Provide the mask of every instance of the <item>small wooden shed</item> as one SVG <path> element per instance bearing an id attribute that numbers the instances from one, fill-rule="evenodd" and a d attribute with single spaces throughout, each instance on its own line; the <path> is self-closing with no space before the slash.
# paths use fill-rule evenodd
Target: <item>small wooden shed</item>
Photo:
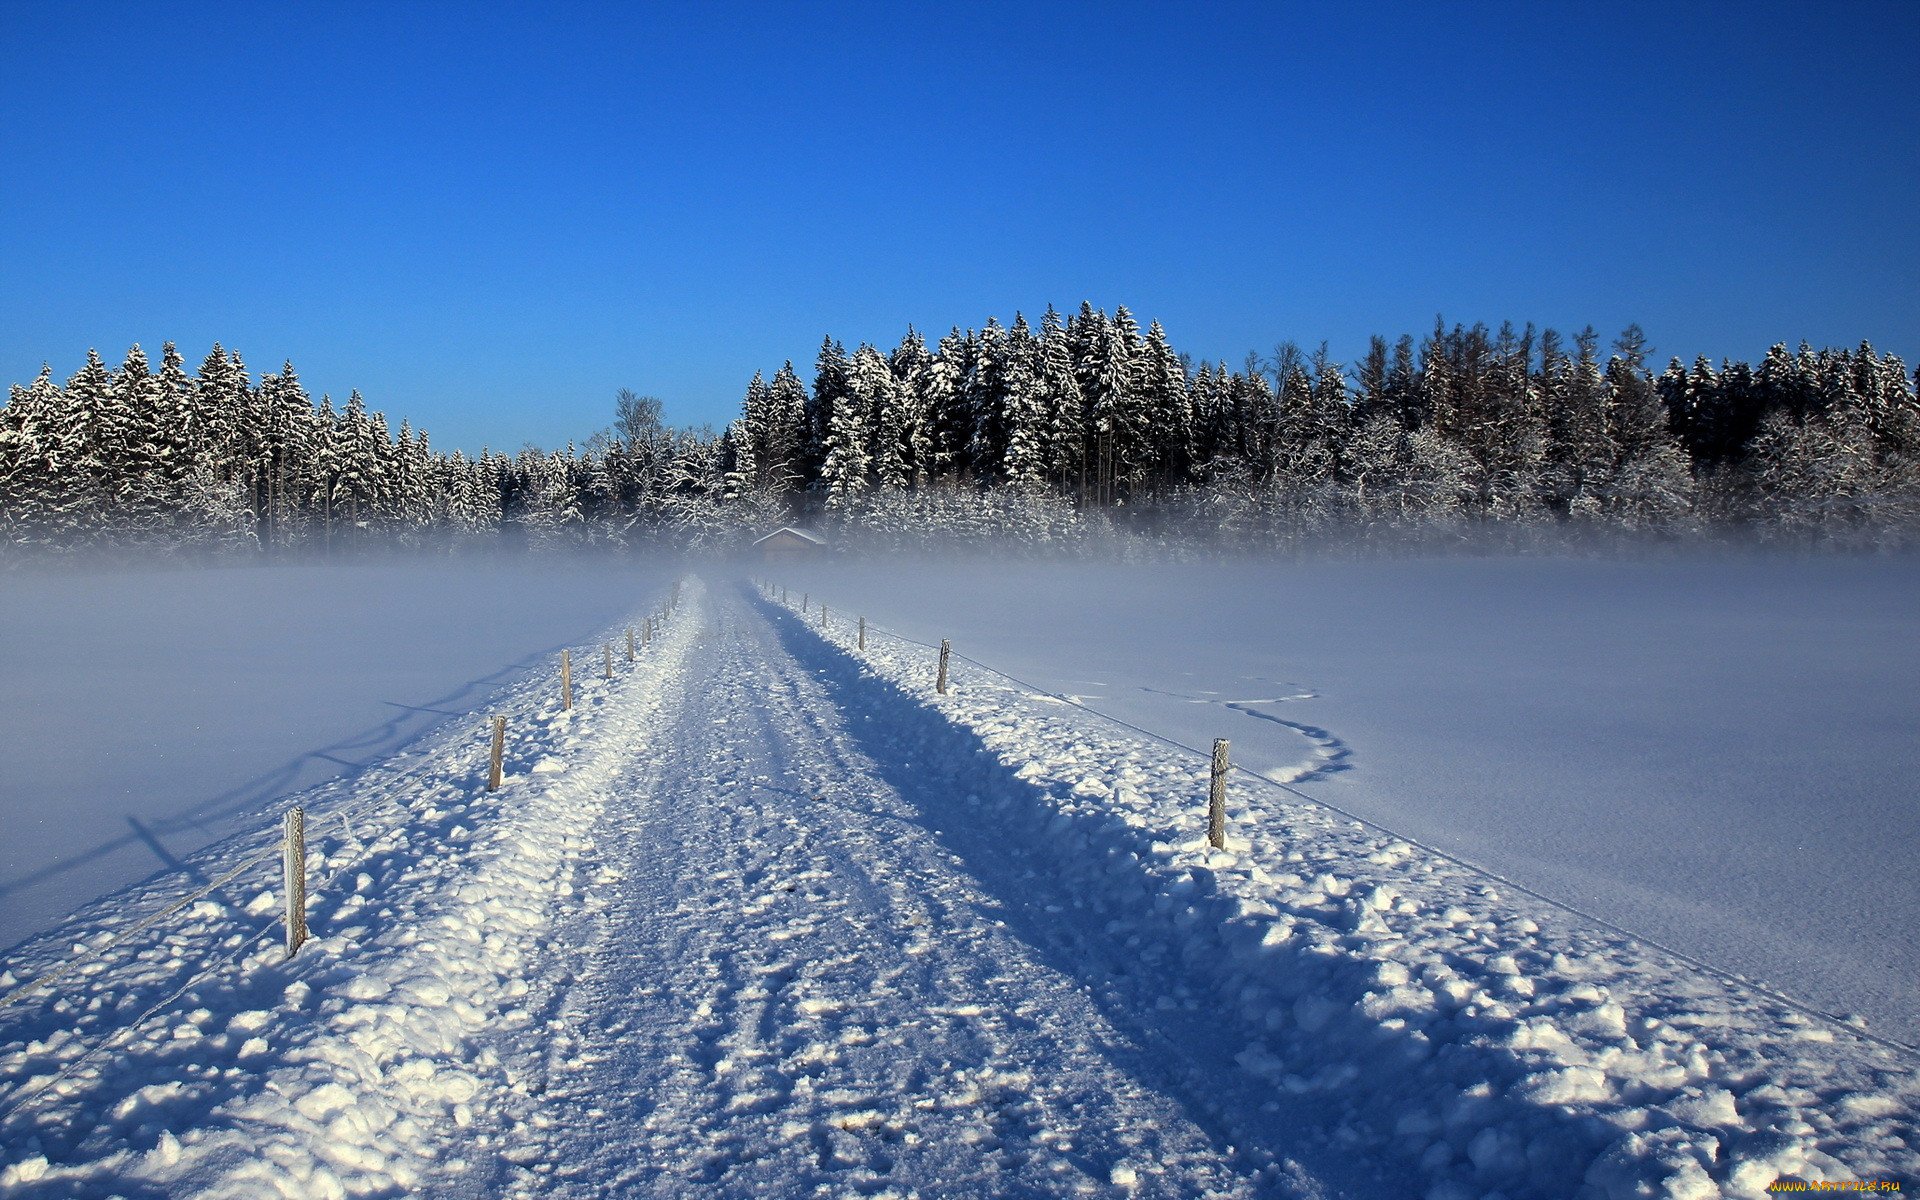
<path id="1" fill-rule="evenodd" d="M 764 562 L 785 562 L 817 556 L 825 549 L 825 541 L 818 536 L 790 527 L 782 527 L 754 542 L 753 546 L 761 552 Z"/>

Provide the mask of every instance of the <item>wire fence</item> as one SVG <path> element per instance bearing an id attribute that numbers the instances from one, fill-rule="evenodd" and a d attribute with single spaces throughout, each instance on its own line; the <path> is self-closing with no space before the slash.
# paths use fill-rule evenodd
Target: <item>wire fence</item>
<path id="1" fill-rule="evenodd" d="M 1406 834 L 1289 784 L 1234 762 L 1229 769 L 1236 776 L 1301 800 L 1381 835 L 1413 846 L 1487 881 L 1512 890 L 1638 946 L 1658 952 L 1743 991 L 1753 993 L 1810 1018 L 1816 1019 L 1847 1035 L 1919 1060 L 1920 1048 L 1862 1028 L 1845 1017 L 1810 1004 L 1585 910 L 1418 838 Z M 937 654 L 942 664 L 938 669 L 944 681 L 944 663 L 949 657 L 1034 694 L 1079 710 L 1126 731 L 1212 764 L 1214 754 L 1090 706 L 1076 697 L 1055 691 L 953 650 L 946 640 L 935 645 L 858 617 L 859 627 L 865 636 L 878 635 Z M 791 611 L 786 587 L 764 583 L 761 594 L 771 603 L 777 588 L 781 605 Z M 807 605 L 811 593 L 803 593 L 800 626 L 814 628 Z M 817 632 L 830 644 L 839 645 L 827 638 L 824 602 Z"/>
<path id="2" fill-rule="evenodd" d="M 317 888 L 300 888 L 300 912 L 283 904 L 281 912 L 249 928 L 232 949 L 192 970 L 184 981 L 49 1076 L 36 1077 L 33 1087 L 17 1090 L 0 1103 L 0 1122 L 9 1119 L 41 1096 L 48 1095 L 159 1012 L 217 971 L 234 964 L 275 930 L 304 928 L 305 906 L 315 896 L 330 894 L 346 872 L 361 864 L 357 855 L 347 855 Z M 47 991 L 93 962 L 104 961 L 115 950 L 271 861 L 279 861 L 290 876 L 295 870 L 304 884 L 306 867 L 303 844 L 296 863 L 285 838 L 254 852 L 213 880 L 121 928 L 95 944 L 81 944 L 67 959 L 0 994 L 0 1014 L 20 1001 Z M 365 851 L 366 839 L 354 832 L 353 820 L 386 807 L 405 806 L 408 790 L 395 784 L 445 768 L 443 763 L 429 760 L 403 768 L 377 766 L 368 770 L 390 775 L 377 792 L 355 803 L 316 814 L 324 821 L 340 820 L 346 841 Z M 676 581 L 663 608 L 640 619 L 644 639 L 636 646 L 632 626 L 627 627 L 626 661 L 636 664 L 638 648 L 652 645 L 656 626 L 677 610 L 682 584 Z M 576 647 L 562 649 L 562 710 L 571 709 L 570 651 Z M 601 643 L 607 680 L 614 678 L 612 644 Z M 499 742 L 495 741 L 489 790 L 497 787 Z M 296 953 L 301 938 L 289 935 L 289 959 Z M 516 714 L 496 714 L 494 728 L 503 717 Z M 303 812 L 297 805 L 289 813 Z"/>

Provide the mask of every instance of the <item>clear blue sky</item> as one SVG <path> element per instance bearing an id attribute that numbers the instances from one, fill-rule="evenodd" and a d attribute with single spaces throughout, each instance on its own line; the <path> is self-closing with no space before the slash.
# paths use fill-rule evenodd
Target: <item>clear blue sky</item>
<path id="1" fill-rule="evenodd" d="M 215 339 L 240 349 L 257 374 L 290 357 L 314 393 L 362 389 L 370 405 L 428 428 L 442 449 L 559 444 L 607 423 L 617 387 L 661 395 L 675 423 L 730 420 L 752 371 L 810 362 L 823 334 L 892 345 L 910 321 L 929 333 L 1089 299 L 1163 321 L 1177 348 L 1230 362 L 1289 338 L 1356 356 L 1370 333 L 1424 332 L 1433 318 L 1646 328 L 1658 354 L 1758 357 L 1776 339 L 1920 353 L 1920 3 L 1887 3 L 1333 4 L 745 4 L 60 4 L 10 1 L 0 16 L 0 381 L 28 381 L 44 359 L 64 378 L 94 345 L 110 358 L 172 338 L 195 366 Z"/>

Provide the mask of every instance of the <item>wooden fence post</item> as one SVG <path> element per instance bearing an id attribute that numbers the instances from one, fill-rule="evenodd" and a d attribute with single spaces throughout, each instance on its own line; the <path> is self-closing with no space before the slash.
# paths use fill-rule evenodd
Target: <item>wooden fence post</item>
<path id="1" fill-rule="evenodd" d="M 631 626 L 626 629 L 626 642 L 627 660 L 630 664 L 636 661 L 635 643 L 633 630 Z"/>
<path id="2" fill-rule="evenodd" d="M 497 791 L 502 783 L 502 774 L 505 726 L 506 720 L 504 716 L 496 715 L 492 721 L 492 732 L 489 777 L 487 789 L 490 792 Z"/>
<path id="3" fill-rule="evenodd" d="M 950 646 L 948 640 L 943 639 L 940 646 L 936 686 L 937 693 L 944 695 L 948 689 L 948 681 Z"/>
<path id="4" fill-rule="evenodd" d="M 284 824 L 283 854 L 284 912 L 287 957 L 292 958 L 308 935 L 304 912 L 306 894 L 304 816 L 303 808 L 297 805 L 286 813 Z"/>
<path id="5" fill-rule="evenodd" d="M 1211 848 L 1225 849 L 1225 807 L 1226 779 L 1229 768 L 1229 741 L 1225 739 L 1214 739 L 1209 795 L 1208 838 Z"/>
<path id="6" fill-rule="evenodd" d="M 780 603 L 784 606 L 787 602 L 787 590 L 784 584 L 780 586 Z"/>
<path id="7" fill-rule="evenodd" d="M 866 649 L 866 618 L 862 615 L 858 620 L 858 648 L 863 651 Z"/>
<path id="8" fill-rule="evenodd" d="M 803 592 L 803 599 L 801 607 L 801 614 L 803 618 L 810 604 L 810 593 Z"/>
<path id="9" fill-rule="evenodd" d="M 828 606 L 823 602 L 821 613 L 820 623 L 822 630 L 826 630 L 828 623 Z"/>
<path id="10" fill-rule="evenodd" d="M 561 657 L 561 673 L 562 711 L 570 711 L 572 706 L 570 655 L 570 650 L 563 649 Z"/>
<path id="11" fill-rule="evenodd" d="M 610 681 L 613 677 L 613 665 L 611 647 L 603 644 L 603 677 Z"/>
<path id="12" fill-rule="evenodd" d="M 677 580 L 673 584 L 669 611 L 677 609 L 681 593 L 681 581 Z"/>

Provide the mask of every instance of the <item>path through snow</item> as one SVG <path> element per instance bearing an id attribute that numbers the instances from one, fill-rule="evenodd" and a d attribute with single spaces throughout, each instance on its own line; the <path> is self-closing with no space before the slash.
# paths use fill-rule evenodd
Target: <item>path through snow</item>
<path id="1" fill-rule="evenodd" d="M 845 668 L 729 590 L 712 598 L 680 702 L 650 738 L 669 752 L 638 755 L 594 834 L 603 856 L 626 874 L 561 941 L 584 945 L 546 1062 L 550 1124 L 529 1173 L 568 1182 L 558 1195 L 1028 1195 L 1125 1193 L 1133 1183 L 1165 1196 L 1254 1195 L 1278 1175 L 1272 1154 L 1236 1149 L 1218 1108 L 1210 1054 L 1181 1055 L 1154 1022 L 1112 1019 L 1090 990 L 1116 965 L 1086 954 L 1084 921 L 1058 916 L 1074 899 L 1034 873 L 1015 847 L 963 832 L 971 774 L 946 753 L 959 739 L 944 722 L 835 687 Z M 1035 936 L 1046 913 L 1055 934 Z"/>

